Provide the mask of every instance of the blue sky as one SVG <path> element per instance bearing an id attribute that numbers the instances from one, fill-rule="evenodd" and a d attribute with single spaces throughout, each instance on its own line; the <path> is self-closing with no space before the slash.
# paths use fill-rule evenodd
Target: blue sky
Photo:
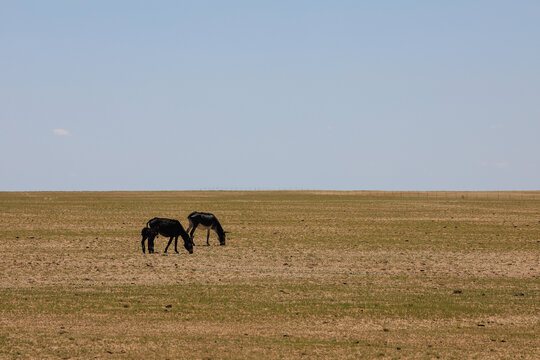
<path id="1" fill-rule="evenodd" d="M 0 1 L 0 170 L 0 190 L 169 190 L 214 189 L 501 190 L 540 189 L 540 1 L 188 1 Z"/>

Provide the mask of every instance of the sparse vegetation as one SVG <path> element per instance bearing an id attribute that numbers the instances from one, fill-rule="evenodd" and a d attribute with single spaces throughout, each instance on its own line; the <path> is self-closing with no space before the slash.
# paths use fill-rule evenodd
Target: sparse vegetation
<path id="1" fill-rule="evenodd" d="M 37 192 L 33 193 L 0 193 L 1 248 L 0 269 L 0 358 L 274 358 L 540 358 L 540 193 L 395 193 L 347 192 L 124 192 L 97 193 Z M 167 239 L 156 238 L 155 255 L 141 253 L 140 230 L 152 216 L 179 219 L 186 228 L 188 214 L 193 210 L 214 212 L 228 232 L 227 246 L 221 247 L 213 234 L 209 246 L 196 246 L 193 255 L 186 253 L 162 255 Z M 195 233 L 197 244 L 204 243 L 205 232 Z"/>

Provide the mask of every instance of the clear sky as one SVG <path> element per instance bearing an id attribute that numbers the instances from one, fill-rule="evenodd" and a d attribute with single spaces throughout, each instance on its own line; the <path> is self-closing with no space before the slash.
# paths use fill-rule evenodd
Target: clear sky
<path id="1" fill-rule="evenodd" d="M 540 1 L 307 1 L 26 1 L 0 1 L 0 190 L 175 190 L 204 189 L 499 190 L 540 189 Z"/>

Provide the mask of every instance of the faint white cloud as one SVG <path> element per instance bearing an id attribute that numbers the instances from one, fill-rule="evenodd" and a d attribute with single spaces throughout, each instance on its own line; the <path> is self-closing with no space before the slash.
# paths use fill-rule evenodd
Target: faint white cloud
<path id="1" fill-rule="evenodd" d="M 504 127 L 502 123 L 501 125 L 500 123 L 498 124 L 492 124 L 490 127 L 490 129 L 494 130 L 501 129 Z"/>
<path id="2" fill-rule="evenodd" d="M 482 167 L 488 168 L 505 169 L 510 167 L 510 163 L 501 161 L 502 162 L 494 162 L 496 163 L 487 162 L 483 161 L 485 162 L 481 162 L 480 165 Z"/>
<path id="3" fill-rule="evenodd" d="M 69 136 L 71 135 L 70 132 L 64 129 L 54 129 L 53 132 L 55 135 L 62 136 Z"/>

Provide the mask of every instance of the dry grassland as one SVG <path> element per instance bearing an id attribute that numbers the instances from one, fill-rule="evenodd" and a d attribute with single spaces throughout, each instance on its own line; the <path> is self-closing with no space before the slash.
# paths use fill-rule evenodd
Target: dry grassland
<path id="1" fill-rule="evenodd" d="M 34 193 L 0 193 L 0 359 L 57 358 L 72 359 L 185 358 L 216 359 L 363 358 L 511 358 L 540 359 L 540 193 L 381 193 L 359 192 L 152 192 L 66 193 L 38 192 Z M 214 212 L 230 233 L 226 247 L 219 246 L 215 234 L 211 235 L 211 247 L 204 246 L 206 231 L 195 232 L 195 254 L 189 255 L 179 243 L 180 254 L 162 254 L 167 239 L 156 239 L 156 255 L 141 254 L 140 229 L 153 216 L 177 218 L 187 227 L 186 216 L 193 210 Z"/>

